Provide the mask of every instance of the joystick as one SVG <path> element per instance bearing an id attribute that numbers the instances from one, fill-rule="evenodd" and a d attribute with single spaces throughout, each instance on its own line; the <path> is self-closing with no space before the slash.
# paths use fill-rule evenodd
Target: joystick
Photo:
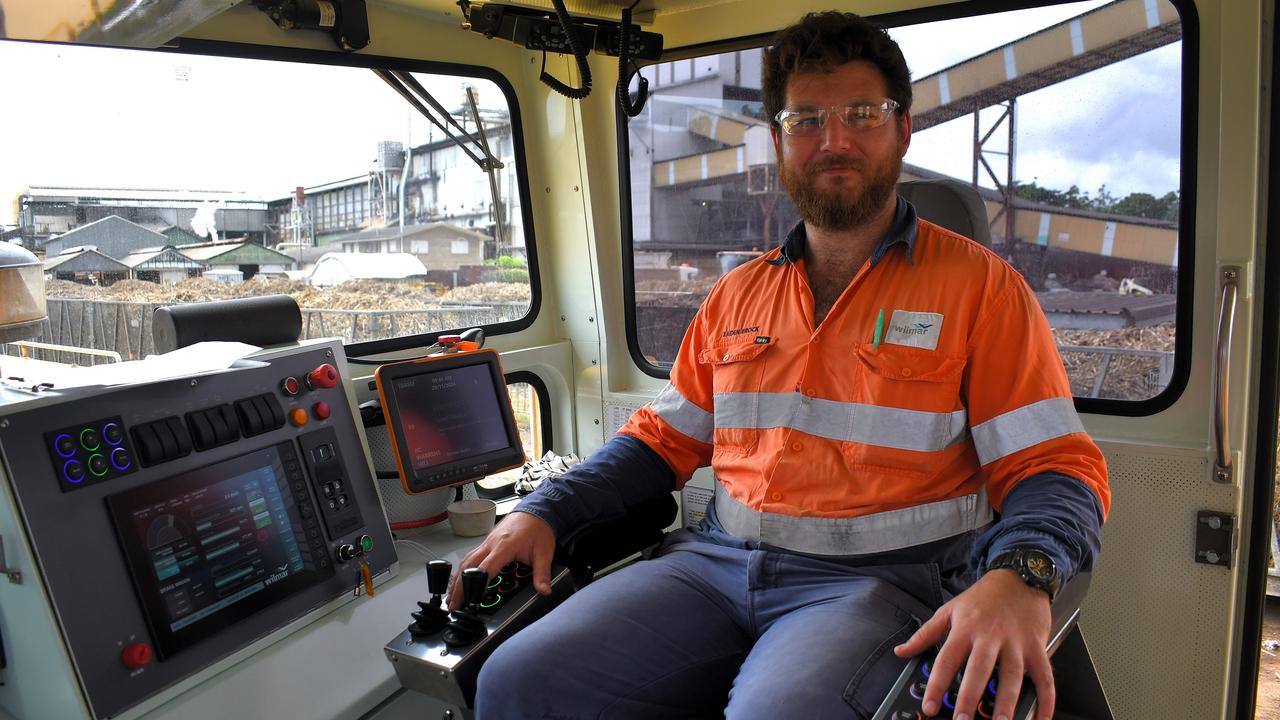
<path id="1" fill-rule="evenodd" d="M 488 582 L 488 574 L 480 568 L 469 568 L 462 571 L 461 578 L 463 593 L 463 609 L 452 612 L 450 621 L 446 625 L 441 639 L 448 647 L 457 647 L 469 644 L 486 636 L 488 632 L 483 620 L 478 617 L 480 605 L 485 593 Z"/>
<path id="2" fill-rule="evenodd" d="M 446 625 L 449 619 L 449 615 L 443 604 L 443 595 L 447 590 L 452 568 L 451 563 L 445 560 L 431 560 L 426 566 L 428 586 L 431 597 L 429 603 L 418 601 L 420 611 L 412 613 L 414 621 L 407 629 L 415 637 L 429 636 L 441 631 Z"/>

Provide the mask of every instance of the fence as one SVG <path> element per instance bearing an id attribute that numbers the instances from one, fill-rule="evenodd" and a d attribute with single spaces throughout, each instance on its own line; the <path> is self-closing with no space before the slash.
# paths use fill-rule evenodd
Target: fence
<path id="1" fill-rule="evenodd" d="M 314 308 L 302 308 L 302 338 L 339 337 L 347 344 L 454 329 L 460 329 L 519 319 L 528 312 L 529 303 L 495 303 L 483 305 L 457 305 L 405 310 L 357 310 Z M 151 321 L 154 310 L 173 303 L 160 303 L 47 298 L 48 320 L 43 324 L 38 341 L 57 345 L 117 352 L 124 360 L 139 359 L 155 352 Z M 28 352 L 34 357 L 57 362 L 82 362 L 85 358 L 62 352 L 37 349 Z"/>

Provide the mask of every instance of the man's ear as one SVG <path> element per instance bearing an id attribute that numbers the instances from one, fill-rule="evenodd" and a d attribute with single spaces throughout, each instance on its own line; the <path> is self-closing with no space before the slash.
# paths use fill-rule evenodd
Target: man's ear
<path id="1" fill-rule="evenodd" d="M 910 113 L 905 113 L 898 119 L 898 126 L 901 150 L 900 157 L 905 157 L 910 144 L 912 132 L 912 119 Z"/>

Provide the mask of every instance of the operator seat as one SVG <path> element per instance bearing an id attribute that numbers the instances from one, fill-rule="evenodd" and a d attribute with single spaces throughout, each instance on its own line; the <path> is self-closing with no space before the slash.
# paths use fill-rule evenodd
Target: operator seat
<path id="1" fill-rule="evenodd" d="M 915 207 L 920 217 L 946 229 L 972 239 L 988 249 L 992 247 L 990 227 L 985 203 L 972 185 L 951 179 L 935 179 L 931 180 L 910 180 L 899 182 L 897 186 L 898 193 Z"/>

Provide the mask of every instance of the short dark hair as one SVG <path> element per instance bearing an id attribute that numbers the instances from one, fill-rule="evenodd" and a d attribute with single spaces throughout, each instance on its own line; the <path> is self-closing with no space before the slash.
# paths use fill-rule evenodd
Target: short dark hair
<path id="1" fill-rule="evenodd" d="M 797 23 L 777 32 L 763 55 L 762 76 L 764 110 L 771 124 L 785 104 L 786 84 L 794 72 L 830 72 L 843 65 L 856 60 L 869 61 L 881 71 L 886 80 L 889 98 L 897 102 L 899 116 L 909 112 L 912 100 L 910 73 L 900 48 L 884 29 L 853 13 L 828 11 L 808 14 Z"/>

